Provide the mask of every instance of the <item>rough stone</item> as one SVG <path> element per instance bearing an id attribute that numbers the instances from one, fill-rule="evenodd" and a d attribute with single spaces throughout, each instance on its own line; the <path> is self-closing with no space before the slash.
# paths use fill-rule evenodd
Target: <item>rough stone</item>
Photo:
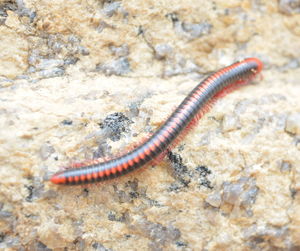
<path id="1" fill-rule="evenodd" d="M 0 249 L 7 250 L 175 250 L 298 250 L 300 246 L 300 153 L 299 123 L 300 100 L 299 38 L 300 34 L 299 1 L 268 1 L 205 0 L 171 1 L 124 1 L 0 0 L 0 185 Z M 250 84 L 231 93 L 220 99 L 167 156 L 169 160 L 159 159 L 151 165 L 113 180 L 97 185 L 71 187 L 57 186 L 49 182 L 49 176 L 64 167 L 95 158 L 106 160 L 126 153 L 149 138 L 191 90 L 210 73 L 245 57 L 259 57 L 265 64 L 260 76 Z"/>

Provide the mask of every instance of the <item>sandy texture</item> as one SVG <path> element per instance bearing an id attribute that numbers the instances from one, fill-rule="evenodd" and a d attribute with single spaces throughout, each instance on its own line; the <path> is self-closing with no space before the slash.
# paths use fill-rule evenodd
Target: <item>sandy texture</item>
<path id="1" fill-rule="evenodd" d="M 95 250 L 99 251 L 138 250 L 300 250 L 300 97 L 300 1 L 227 1 L 147 1 L 82 1 L 42 0 L 14 1 L 0 0 L 0 127 L 0 250 Z M 213 108 L 171 153 L 160 163 L 111 181 L 96 185 L 72 187 L 57 186 L 46 181 L 50 174 L 74 162 L 98 157 L 111 158 L 127 151 L 143 140 L 157 129 L 191 89 L 208 73 L 247 56 L 256 56 L 264 62 L 265 68 L 255 83 L 234 92 L 218 102 Z"/>

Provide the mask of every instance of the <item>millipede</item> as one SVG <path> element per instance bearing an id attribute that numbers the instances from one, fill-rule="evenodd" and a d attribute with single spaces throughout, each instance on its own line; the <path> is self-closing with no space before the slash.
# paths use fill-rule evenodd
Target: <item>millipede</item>
<path id="1" fill-rule="evenodd" d="M 53 175 L 50 180 L 55 184 L 76 185 L 98 182 L 115 178 L 135 170 L 147 164 L 165 154 L 186 132 L 191 126 L 195 124 L 218 98 L 222 97 L 226 94 L 247 83 L 260 73 L 263 67 L 263 63 L 258 58 L 246 58 L 246 59 L 236 62 L 231 65 L 217 71 L 206 78 L 195 87 L 157 131 L 145 142 L 131 151 L 119 157 L 105 161 L 98 159 L 75 164 L 76 168 L 69 168 L 58 172 Z"/>

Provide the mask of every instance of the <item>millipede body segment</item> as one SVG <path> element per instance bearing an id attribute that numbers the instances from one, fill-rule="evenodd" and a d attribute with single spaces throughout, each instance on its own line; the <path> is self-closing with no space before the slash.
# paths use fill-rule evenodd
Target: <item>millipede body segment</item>
<path id="1" fill-rule="evenodd" d="M 258 58 L 248 58 L 241 61 L 237 62 L 214 73 L 208 77 L 195 87 L 166 121 L 147 141 L 128 153 L 112 160 L 102 162 L 96 159 L 92 161 L 76 164 L 77 168 L 70 168 L 56 173 L 51 177 L 51 181 L 56 184 L 74 185 L 81 184 L 92 183 L 114 178 L 130 172 L 143 166 L 167 151 L 173 145 L 177 137 L 190 125 L 196 121 L 206 112 L 213 101 L 222 96 L 227 92 L 240 86 L 246 83 L 256 76 L 262 70 L 263 64 Z"/>

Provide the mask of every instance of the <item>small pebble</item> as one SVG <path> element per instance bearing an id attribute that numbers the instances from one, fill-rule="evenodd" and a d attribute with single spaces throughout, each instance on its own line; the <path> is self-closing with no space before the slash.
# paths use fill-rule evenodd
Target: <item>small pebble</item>
<path id="1" fill-rule="evenodd" d="M 292 167 L 291 163 L 288 162 L 283 160 L 282 162 L 281 160 L 280 167 L 280 171 L 283 172 L 290 172 Z"/>
<path id="2" fill-rule="evenodd" d="M 208 195 L 208 197 L 206 198 L 206 202 L 210 204 L 211 206 L 216 207 L 220 207 L 220 206 L 222 202 L 221 194 L 219 193 L 215 193 Z"/>
<path id="3" fill-rule="evenodd" d="M 114 60 L 108 63 L 101 65 L 103 64 L 100 64 L 96 66 L 96 70 L 98 70 L 109 76 L 112 75 L 123 75 L 128 73 L 131 71 L 130 66 L 130 64 L 127 58 L 128 57 L 121 57 L 119 58 Z"/>
<path id="4" fill-rule="evenodd" d="M 64 65 L 64 61 L 60 59 L 42 59 L 39 64 L 36 65 L 36 68 L 39 69 L 51 69 L 62 66 Z"/>
<path id="5" fill-rule="evenodd" d="M 127 44 L 123 44 L 123 45 L 118 47 L 116 46 L 110 46 L 109 48 L 114 55 L 118 57 L 124 57 L 128 56 L 129 52 L 129 49 Z"/>
<path id="6" fill-rule="evenodd" d="M 156 44 L 154 50 L 155 48 L 155 56 L 159 59 L 161 59 L 167 56 L 172 53 L 172 47 L 170 45 L 166 44 Z"/>
<path id="7" fill-rule="evenodd" d="M 296 113 L 294 114 L 290 114 L 287 118 L 285 127 L 285 131 L 293 134 L 297 134 L 300 135 L 300 113 Z"/>
<path id="8" fill-rule="evenodd" d="M 237 204 L 235 203 L 239 202 L 239 198 L 240 196 L 243 192 L 244 191 L 243 184 L 238 183 L 234 184 L 230 183 L 226 183 L 224 186 L 223 195 L 223 200 L 227 203 L 231 204 L 232 205 Z"/>
<path id="9" fill-rule="evenodd" d="M 117 1 L 115 2 L 108 2 L 104 4 L 103 13 L 109 17 L 113 16 L 117 11 L 120 7 L 121 6 L 121 2 Z"/>
<path id="10" fill-rule="evenodd" d="M 225 115 L 222 121 L 222 130 L 223 132 L 227 132 L 239 129 L 241 127 L 240 125 L 239 118 L 237 116 L 233 115 Z"/>
<path id="11" fill-rule="evenodd" d="M 53 146 L 48 143 L 44 143 L 40 148 L 39 154 L 40 152 L 40 156 L 42 159 L 43 160 L 49 159 L 48 158 L 51 154 L 55 152 L 54 148 L 53 147 Z"/>

